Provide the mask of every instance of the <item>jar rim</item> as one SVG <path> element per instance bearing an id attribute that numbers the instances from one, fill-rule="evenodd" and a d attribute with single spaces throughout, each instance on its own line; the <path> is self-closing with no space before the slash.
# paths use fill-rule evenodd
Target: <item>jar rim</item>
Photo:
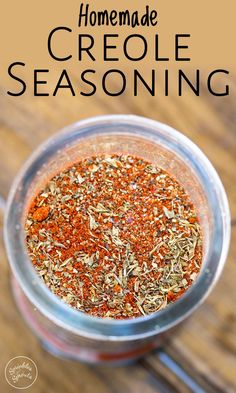
<path id="1" fill-rule="evenodd" d="M 60 326 L 74 333 L 85 337 L 114 340 L 118 341 L 148 337 L 154 334 L 158 334 L 176 325 L 193 312 L 206 298 L 219 278 L 227 256 L 230 239 L 230 212 L 227 198 L 224 188 L 216 171 L 204 153 L 188 138 L 176 130 L 166 125 L 147 118 L 131 115 L 104 115 L 89 118 L 75 123 L 63 129 L 40 145 L 31 155 L 15 179 L 11 188 L 8 199 L 4 225 L 4 237 L 9 261 L 13 272 L 25 294 L 36 307 L 47 317 Z M 72 139 L 85 138 L 89 136 L 111 134 L 111 129 L 99 131 L 95 128 L 99 126 L 110 127 L 115 124 L 126 125 L 127 127 L 135 126 L 138 131 L 137 136 L 141 136 L 154 142 L 161 139 L 166 141 L 182 155 L 191 158 L 191 164 L 201 180 L 203 187 L 207 187 L 206 191 L 212 207 L 213 226 L 212 233 L 212 243 L 207 257 L 210 265 L 214 263 L 214 271 L 200 273 L 196 281 L 178 300 L 159 311 L 148 315 L 130 319 L 115 319 L 101 318 L 84 313 L 74 309 L 63 302 L 52 293 L 37 274 L 31 262 L 26 250 L 23 233 L 24 229 L 19 220 L 19 210 L 23 205 L 27 190 L 22 187 L 30 173 L 33 177 L 35 170 L 46 154 L 50 155 L 55 147 L 62 146 L 69 137 Z M 21 195 L 20 201 L 17 195 L 20 189 Z M 129 135 L 134 133 L 130 130 L 125 134 Z M 188 302 L 191 297 L 192 302 Z"/>

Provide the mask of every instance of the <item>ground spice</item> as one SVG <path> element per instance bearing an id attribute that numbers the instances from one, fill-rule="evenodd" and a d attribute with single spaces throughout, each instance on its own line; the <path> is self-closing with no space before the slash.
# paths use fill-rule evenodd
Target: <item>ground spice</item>
<path id="1" fill-rule="evenodd" d="M 158 311 L 177 299 L 186 291 L 196 278 L 200 269 L 202 258 L 202 246 L 201 233 L 196 211 L 188 195 L 176 179 L 162 169 L 155 166 L 143 159 L 129 155 L 118 155 L 114 154 L 91 157 L 80 161 L 51 179 L 34 199 L 28 212 L 25 226 L 27 247 L 34 267 L 51 291 L 72 307 L 95 316 L 121 319 L 141 316 Z"/>

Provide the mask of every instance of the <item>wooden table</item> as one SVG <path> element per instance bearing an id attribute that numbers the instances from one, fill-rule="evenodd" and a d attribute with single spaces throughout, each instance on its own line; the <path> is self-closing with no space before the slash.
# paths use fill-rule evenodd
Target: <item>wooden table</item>
<path id="1" fill-rule="evenodd" d="M 4 248 L 1 228 L 0 323 L 0 374 L 0 392 L 16 391 L 7 384 L 3 375 L 4 368 L 9 359 L 19 355 L 25 355 L 34 359 L 38 367 L 39 374 L 37 382 L 28 390 L 37 393 L 55 392 L 60 393 L 109 393 L 198 392 L 223 393 L 236 391 L 236 288 L 235 284 L 236 270 L 236 116 L 235 108 L 236 92 L 236 83 L 232 82 L 231 96 L 222 98 L 210 96 L 204 89 L 200 98 L 187 91 L 183 97 L 170 96 L 166 97 L 159 96 L 154 98 L 145 93 L 137 98 L 128 93 L 116 98 L 107 97 L 99 91 L 94 97 L 85 98 L 80 96 L 70 97 L 67 91 L 55 97 L 41 97 L 33 98 L 30 92 L 20 98 L 13 98 L 6 95 L 0 95 L 0 204 L 3 212 L 7 195 L 12 181 L 21 164 L 38 144 L 60 128 L 77 120 L 93 115 L 115 113 L 131 113 L 149 117 L 171 125 L 180 130 L 198 144 L 210 159 L 221 176 L 230 200 L 232 215 L 232 240 L 230 252 L 224 272 L 217 286 L 204 304 L 186 323 L 163 350 L 151 353 L 134 365 L 119 368 L 95 367 L 55 358 L 43 350 L 18 313 L 12 298 L 9 281 L 9 269 Z"/>

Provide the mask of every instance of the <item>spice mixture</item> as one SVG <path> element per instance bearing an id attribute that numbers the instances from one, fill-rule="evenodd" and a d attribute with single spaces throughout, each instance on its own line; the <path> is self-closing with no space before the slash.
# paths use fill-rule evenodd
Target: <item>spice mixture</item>
<path id="1" fill-rule="evenodd" d="M 57 175 L 50 180 L 32 202 L 28 212 L 25 226 L 27 247 L 34 267 L 51 291 L 72 307 L 95 316 L 121 319 L 136 317 L 152 313 L 166 307 L 168 303 L 173 302 L 186 291 L 196 278 L 201 266 L 202 256 L 202 245 L 200 228 L 195 209 L 183 187 L 168 173 L 143 159 L 129 155 L 113 155 L 96 156 L 82 160 Z"/>

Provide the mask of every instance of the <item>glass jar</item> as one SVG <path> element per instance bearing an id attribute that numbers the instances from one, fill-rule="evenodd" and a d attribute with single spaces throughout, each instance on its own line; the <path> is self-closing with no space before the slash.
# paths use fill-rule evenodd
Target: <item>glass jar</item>
<path id="1" fill-rule="evenodd" d="M 5 241 L 9 260 L 13 274 L 12 286 L 16 302 L 24 318 L 47 349 L 57 355 L 93 363 L 129 361 L 141 356 L 147 351 L 160 345 L 170 332 L 196 309 L 207 297 L 220 275 L 228 252 L 230 233 L 230 214 L 226 194 L 217 173 L 200 149 L 187 138 L 175 130 L 165 125 L 145 118 L 129 115 L 108 115 L 84 120 L 70 126 L 54 136 L 39 147 L 28 160 L 17 177 L 10 192 L 5 220 Z M 203 234 L 204 252 L 202 268 L 198 277 L 189 290 L 179 299 L 157 313 L 128 320 L 116 320 L 94 317 L 71 308 L 52 293 L 38 276 L 29 259 L 24 240 L 24 221 L 29 203 L 47 180 L 66 167 L 82 158 L 102 153 L 127 153 L 142 157 L 166 170 L 177 178 L 188 192 L 197 210 Z"/>

